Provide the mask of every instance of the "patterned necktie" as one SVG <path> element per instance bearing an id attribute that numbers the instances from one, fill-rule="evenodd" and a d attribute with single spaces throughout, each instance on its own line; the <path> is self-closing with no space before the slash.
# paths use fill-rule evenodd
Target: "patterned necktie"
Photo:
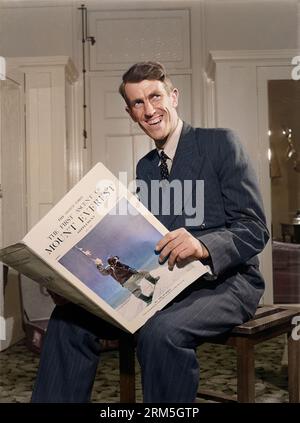
<path id="1" fill-rule="evenodd" d="M 169 176 L 169 172 L 168 168 L 167 163 L 168 156 L 162 151 L 160 154 L 160 166 L 161 180 L 165 179 L 168 180 Z"/>

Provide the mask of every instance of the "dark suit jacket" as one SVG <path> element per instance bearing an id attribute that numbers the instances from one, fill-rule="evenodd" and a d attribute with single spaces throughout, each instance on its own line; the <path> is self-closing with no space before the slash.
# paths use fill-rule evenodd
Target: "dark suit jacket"
<path id="1" fill-rule="evenodd" d="M 156 217 L 170 230 L 184 227 L 203 243 L 209 251 L 214 274 L 218 276 L 233 272 L 248 273 L 249 266 L 256 268 L 255 279 L 251 276 L 248 280 L 261 288 L 265 285 L 258 271 L 258 262 L 257 255 L 264 247 L 269 237 L 261 198 L 255 174 L 247 156 L 236 136 L 232 131 L 225 129 L 196 129 L 184 123 L 170 174 L 169 182 L 191 180 L 192 188 L 191 196 L 187 193 L 181 212 L 176 214 L 172 210 L 173 199 L 171 203 L 171 215 L 163 215 L 161 210 L 153 210 Z M 140 199 L 151 210 L 157 194 L 151 198 L 151 180 L 159 180 L 159 157 L 156 149 L 150 152 L 137 163 L 137 182 Z M 192 199 L 195 205 L 196 180 L 204 180 L 204 220 L 194 225 L 186 226 L 186 219 L 191 217 L 186 214 L 186 204 Z M 144 180 L 144 186 L 138 183 Z M 157 202 L 163 201 L 161 197 Z"/>

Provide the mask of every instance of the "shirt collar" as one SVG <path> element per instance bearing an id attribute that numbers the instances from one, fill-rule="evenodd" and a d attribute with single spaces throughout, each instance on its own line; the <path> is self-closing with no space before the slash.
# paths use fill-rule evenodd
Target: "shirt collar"
<path id="1" fill-rule="evenodd" d="M 163 150 L 170 160 L 173 161 L 175 155 L 179 140 L 183 125 L 183 121 L 180 119 L 178 119 L 177 125 L 174 131 L 171 133 L 166 142 L 163 149 L 157 149 L 159 156 L 161 152 Z"/>

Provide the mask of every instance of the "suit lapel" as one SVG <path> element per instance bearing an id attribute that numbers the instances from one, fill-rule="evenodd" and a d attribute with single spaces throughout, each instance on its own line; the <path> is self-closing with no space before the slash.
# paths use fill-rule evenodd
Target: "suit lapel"
<path id="1" fill-rule="evenodd" d="M 174 159 L 171 171 L 169 180 L 170 182 L 175 179 L 182 181 L 192 179 L 193 173 L 193 167 L 192 165 L 195 160 L 197 160 L 198 156 L 195 151 L 196 145 L 194 137 L 194 132 L 191 127 L 184 122 L 182 132 L 179 140 Z"/>
<path id="2" fill-rule="evenodd" d="M 144 176 L 145 182 L 146 182 L 150 184 L 152 180 L 159 180 L 160 178 L 160 169 L 158 165 L 159 163 L 159 156 L 157 151 L 156 149 L 151 152 L 153 153 L 148 163 L 149 165 L 145 171 L 145 178 Z"/>

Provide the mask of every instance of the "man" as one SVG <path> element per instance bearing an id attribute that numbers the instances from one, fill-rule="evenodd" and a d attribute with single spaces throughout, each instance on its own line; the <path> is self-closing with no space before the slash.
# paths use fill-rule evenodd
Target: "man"
<path id="1" fill-rule="evenodd" d="M 213 277 L 201 278 L 181 293 L 173 302 L 150 318 L 139 331 L 137 345 L 137 355 L 141 366 L 144 402 L 193 402 L 197 392 L 199 372 L 195 350 L 198 345 L 209 338 L 223 333 L 253 316 L 264 289 L 264 282 L 259 271 L 257 255 L 265 246 L 268 236 L 261 200 L 254 173 L 240 144 L 231 131 L 220 129 L 195 129 L 180 120 L 177 113 L 178 91 L 172 84 L 161 64 L 152 62 L 134 64 L 123 76 L 120 92 L 126 102 L 126 109 L 130 116 L 155 143 L 156 148 L 139 161 L 137 168 L 137 178 L 145 183 L 141 184 L 140 195 L 150 208 L 157 199 L 153 196 L 153 181 L 161 179 L 180 180 L 183 187 L 186 180 L 192 181 L 190 196 L 197 203 L 195 187 L 197 180 L 204 180 L 204 220 L 189 225 L 184 203 L 181 213 L 167 215 L 161 208 L 155 215 L 171 230 L 156 245 L 160 262 L 167 260 L 170 270 L 194 260 L 200 260 L 210 265 Z M 50 322 L 42 355 L 40 368 L 32 401 L 80 402 L 89 400 L 98 359 L 97 337 L 104 335 L 108 325 L 72 305 L 57 307 Z"/>
<path id="2" fill-rule="evenodd" d="M 122 286 L 130 291 L 133 295 L 149 304 L 151 303 L 154 291 L 154 287 L 160 278 L 161 277 L 153 277 L 149 272 L 145 271 L 139 271 L 121 262 L 120 261 L 118 256 L 112 256 L 107 259 L 108 265 L 104 267 L 103 261 L 98 258 L 95 261 L 97 268 L 102 275 L 107 276 L 109 275 L 122 285 Z M 147 293 L 143 293 L 141 282 L 145 278 L 152 285 L 151 289 L 148 288 Z"/>

